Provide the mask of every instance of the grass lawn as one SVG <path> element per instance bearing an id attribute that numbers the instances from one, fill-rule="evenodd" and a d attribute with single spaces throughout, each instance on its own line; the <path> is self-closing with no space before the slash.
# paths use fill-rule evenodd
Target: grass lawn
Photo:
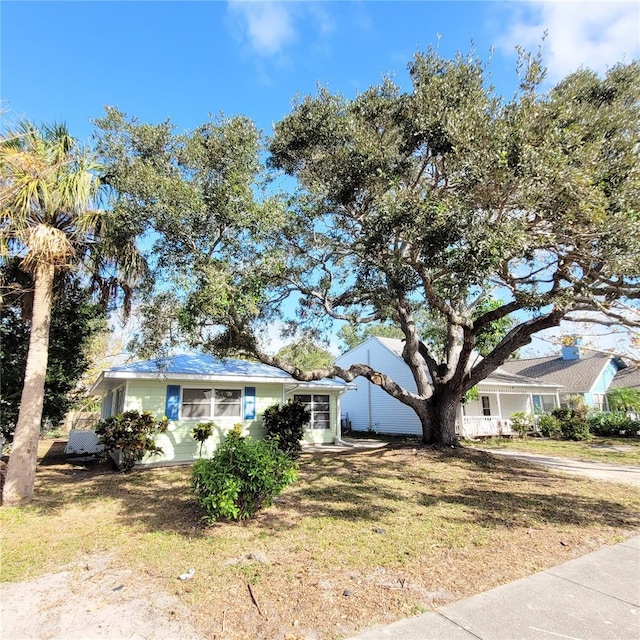
<path id="1" fill-rule="evenodd" d="M 546 455 L 585 460 L 593 460 L 607 463 L 635 465 L 640 463 L 640 438 L 607 438 L 594 436 L 590 441 L 586 442 L 563 441 L 544 438 L 529 438 L 525 439 L 517 438 L 510 439 L 494 438 L 485 440 L 465 441 L 465 446 L 488 448 L 499 448 L 516 450 Z"/>
<path id="2" fill-rule="evenodd" d="M 29 507 L 0 510 L 2 553 L 1 580 L 17 581 L 56 571 L 89 554 L 112 554 L 116 566 L 130 568 L 146 584 L 176 595 L 191 609 L 203 637 L 219 637 L 223 626 L 227 638 L 301 638 L 311 636 L 329 639 L 346 637 L 368 627 L 412 615 L 527 575 L 637 534 L 640 529 L 640 490 L 563 475 L 466 448 L 445 453 L 401 442 L 376 450 L 304 455 L 300 462 L 300 479 L 278 498 L 275 505 L 248 522 L 204 527 L 189 493 L 190 469 L 184 466 L 141 470 L 123 476 L 101 466 L 87 471 L 53 455 L 61 444 L 48 442 L 49 453 L 38 467 L 36 497 Z M 194 566 L 195 579 L 180 583 L 176 577 Z M 260 613 L 250 597 L 248 584 L 260 604 Z"/>

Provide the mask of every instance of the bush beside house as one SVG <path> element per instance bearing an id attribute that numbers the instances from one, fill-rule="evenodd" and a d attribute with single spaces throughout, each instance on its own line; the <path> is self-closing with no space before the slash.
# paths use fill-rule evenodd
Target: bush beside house
<path id="1" fill-rule="evenodd" d="M 304 435 L 304 426 L 310 422 L 311 413 L 303 404 L 295 400 L 291 400 L 282 405 L 276 404 L 269 407 L 264 411 L 263 422 L 266 429 L 266 438 L 275 442 L 279 449 L 283 451 L 293 459 L 298 458 L 302 450 L 301 442 Z"/>
<path id="2" fill-rule="evenodd" d="M 237 425 L 227 436 L 210 459 L 199 459 L 194 464 L 192 472 L 192 487 L 197 501 L 204 512 L 203 519 L 210 524 L 221 519 L 241 520 L 253 516 L 259 509 L 271 505 L 274 497 L 295 480 L 296 474 L 296 464 L 272 441 L 255 439 L 241 436 L 241 425 Z"/>
<path id="3" fill-rule="evenodd" d="M 124 472 L 131 471 L 137 462 L 141 461 L 146 455 L 157 455 L 163 452 L 161 448 L 156 445 L 156 436 L 166 431 L 168 423 L 166 419 L 157 420 L 148 412 L 141 413 L 133 410 L 111 416 L 96 425 L 95 432 L 99 441 L 104 447 L 103 455 L 110 455 L 120 470 Z"/>

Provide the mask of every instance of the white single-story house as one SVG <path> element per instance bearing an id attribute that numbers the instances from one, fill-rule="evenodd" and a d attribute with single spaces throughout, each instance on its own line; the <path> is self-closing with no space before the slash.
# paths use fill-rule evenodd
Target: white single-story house
<path id="1" fill-rule="evenodd" d="M 165 462 L 189 462 L 199 457 L 199 445 L 189 433 L 198 422 L 212 421 L 216 427 L 212 436 L 204 443 L 202 457 L 210 456 L 229 430 L 239 422 L 245 434 L 261 439 L 265 434 L 261 415 L 267 407 L 297 398 L 311 411 L 311 420 L 305 432 L 303 444 L 332 443 L 340 438 L 341 397 L 350 386 L 342 381 L 330 379 L 310 382 L 299 382 L 283 371 L 260 363 L 233 359 L 221 360 L 209 355 L 178 355 L 158 360 L 150 360 L 113 368 L 101 373 L 89 393 L 102 397 L 101 419 L 129 410 L 148 411 L 158 418 L 165 416 L 169 419 L 169 426 L 166 432 L 158 436 L 157 443 L 163 450 L 162 455 L 146 458 L 142 464 Z"/>
<path id="2" fill-rule="evenodd" d="M 511 414 L 518 412 L 533 414 L 538 411 L 548 411 L 559 406 L 559 384 L 542 381 L 507 372 L 500 368 L 477 385 L 478 398 L 460 405 L 456 429 L 460 437 L 470 437 L 511 434 Z M 405 435 L 422 435 L 422 429 L 418 417 L 414 411 L 388 394 L 378 386 L 363 378 L 356 378 L 357 389 L 348 391 L 342 400 L 342 411 L 354 431 L 370 431 L 378 433 Z M 409 368 L 402 358 L 403 342 L 399 339 L 372 337 L 336 359 L 336 364 L 345 368 L 355 363 L 366 364 L 390 377 L 403 387 L 414 393 L 418 390 Z"/>

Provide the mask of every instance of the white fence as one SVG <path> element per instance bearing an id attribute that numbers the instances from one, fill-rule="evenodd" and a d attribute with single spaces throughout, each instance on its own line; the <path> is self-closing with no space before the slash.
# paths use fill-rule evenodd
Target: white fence
<path id="1" fill-rule="evenodd" d="M 501 436 L 508 436 L 512 435 L 511 420 L 495 416 L 463 416 L 462 423 L 459 435 L 465 438 Z"/>

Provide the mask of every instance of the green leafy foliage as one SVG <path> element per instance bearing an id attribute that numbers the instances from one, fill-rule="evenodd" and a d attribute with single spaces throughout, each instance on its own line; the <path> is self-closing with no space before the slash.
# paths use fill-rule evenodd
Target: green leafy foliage
<path id="1" fill-rule="evenodd" d="M 260 133 L 254 123 L 246 117 L 215 117 L 192 131 L 177 134 L 169 120 L 155 125 L 140 122 L 109 106 L 104 117 L 97 120 L 97 150 L 105 167 L 105 182 L 112 188 L 114 216 L 126 221 L 135 234 L 151 233 L 154 240 L 152 252 L 156 257 L 154 279 L 164 284 L 157 289 L 149 281 L 142 310 L 143 323 L 131 346 L 143 357 L 152 357 L 169 349 L 177 341 L 196 343 L 214 351 L 225 338 L 209 328 L 223 323 L 230 314 L 239 318 L 258 314 L 264 297 L 263 274 L 279 264 L 278 251 L 269 251 L 261 241 L 262 235 L 280 221 L 280 207 L 276 199 L 265 196 L 260 203 L 256 197 L 260 191 L 262 176 Z"/>
<path id="2" fill-rule="evenodd" d="M 534 425 L 532 416 L 524 412 L 513 412 L 510 417 L 513 430 L 522 438 L 528 437 L 529 432 L 533 430 Z"/>
<path id="3" fill-rule="evenodd" d="M 589 440 L 591 436 L 589 428 L 589 424 L 586 419 L 586 409 L 583 405 L 576 408 L 557 408 L 552 411 L 552 415 L 559 420 L 561 439 L 579 441 Z"/>
<path id="4" fill-rule="evenodd" d="M 203 518 L 208 524 L 221 519 L 242 520 L 253 516 L 259 509 L 271 505 L 274 497 L 295 480 L 296 468 L 292 460 L 271 441 L 263 441 L 241 436 L 240 429 L 236 428 L 229 433 L 210 459 L 199 459 L 194 464 L 192 472 L 192 485 L 194 494 L 198 503 L 204 512 Z"/>
<path id="5" fill-rule="evenodd" d="M 616 411 L 614 412 L 600 412 L 589 415 L 587 419 L 591 433 L 598 436 L 609 437 L 638 437 L 640 430 L 640 421 L 632 419 L 625 412 Z"/>
<path id="6" fill-rule="evenodd" d="M 44 400 L 42 418 L 42 429 L 55 428 L 61 423 L 67 413 L 79 399 L 78 383 L 90 365 L 88 350 L 93 337 L 106 329 L 106 319 L 103 307 L 93 301 L 90 291 L 81 285 L 79 279 L 61 272 L 55 279 L 49 340 L 49 355 L 44 390 Z M 30 332 L 31 298 L 33 279 L 31 275 L 19 269 L 16 260 L 3 264 L 0 275 L 4 293 L 1 306 L 0 339 L 0 433 L 11 442 L 17 420 L 23 386 Z"/>
<path id="7" fill-rule="evenodd" d="M 476 385 L 465 392 L 463 396 L 462 401 L 464 403 L 470 402 L 479 399 L 479 391 Z"/>
<path id="8" fill-rule="evenodd" d="M 303 404 L 296 400 L 290 400 L 283 405 L 273 405 L 264 410 L 263 419 L 267 434 L 267 439 L 275 442 L 280 450 L 284 451 L 288 456 L 294 459 L 300 455 L 301 449 L 301 441 L 304 434 L 304 426 L 310 422 L 311 413 Z"/>
<path id="9" fill-rule="evenodd" d="M 276 357 L 284 361 L 294 365 L 303 370 L 325 369 L 331 365 L 335 357 L 327 350 L 314 344 L 311 340 L 304 339 L 285 346 L 277 352 Z"/>
<path id="10" fill-rule="evenodd" d="M 168 421 L 164 418 L 158 421 L 150 412 L 126 411 L 126 412 L 112 416 L 96 425 L 95 431 L 99 441 L 104 447 L 104 455 L 113 454 L 117 464 L 121 471 L 128 472 L 132 470 L 136 463 L 140 461 L 147 455 L 155 455 L 160 454 L 164 451 L 156 445 L 155 439 L 158 434 L 165 432 L 168 426 Z"/>
<path id="11" fill-rule="evenodd" d="M 409 64 L 410 87 L 400 87 L 390 77 L 351 98 L 322 89 L 296 101 L 290 113 L 277 123 L 269 144 L 267 166 L 296 180 L 298 191 L 259 201 L 253 181 L 262 176 L 259 133 L 246 119 L 216 120 L 184 136 L 175 136 L 170 125 L 142 125 L 113 110 L 100 123 L 100 149 L 109 167 L 109 183 L 118 194 L 115 210 L 134 224 L 153 225 L 166 297 L 161 307 L 150 305 L 145 327 L 154 347 L 163 348 L 165 336 L 178 337 L 218 355 L 241 354 L 278 367 L 305 381 L 333 375 L 350 382 L 361 375 L 415 411 L 421 420 L 424 442 L 451 445 L 457 441 L 451 412 L 468 390 L 486 378 L 514 352 L 530 343 L 533 335 L 580 313 L 598 310 L 615 322 L 625 323 L 627 302 L 640 296 L 640 232 L 637 149 L 640 144 L 640 62 L 616 65 L 601 76 L 583 68 L 543 94 L 544 69 L 540 57 L 522 52 L 516 69 L 518 89 L 510 99 L 498 96 L 490 80 L 490 67 L 473 52 L 447 58 L 433 50 L 417 53 Z M 367 335 L 360 325 L 398 328 L 404 341 L 402 357 L 414 377 L 410 388 L 379 374 L 365 362 L 305 371 L 268 351 L 263 338 L 278 319 L 294 333 L 332 330 L 335 322 L 346 323 L 345 342 Z M 427 319 L 432 331 L 422 331 L 421 319 Z"/>
<path id="12" fill-rule="evenodd" d="M 560 420 L 555 416 L 549 413 L 542 413 L 537 418 L 537 426 L 541 434 L 545 437 L 556 439 L 561 437 L 562 433 Z"/>
<path id="13" fill-rule="evenodd" d="M 191 431 L 192 436 L 196 441 L 200 443 L 199 455 L 201 458 L 202 452 L 202 448 L 205 441 L 210 438 L 216 425 L 212 422 L 204 422 L 202 423 L 198 423 Z"/>
<path id="14" fill-rule="evenodd" d="M 636 389 L 628 387 L 620 387 L 618 388 L 610 389 L 607 394 L 610 408 L 614 411 L 640 411 L 640 389 Z"/>

